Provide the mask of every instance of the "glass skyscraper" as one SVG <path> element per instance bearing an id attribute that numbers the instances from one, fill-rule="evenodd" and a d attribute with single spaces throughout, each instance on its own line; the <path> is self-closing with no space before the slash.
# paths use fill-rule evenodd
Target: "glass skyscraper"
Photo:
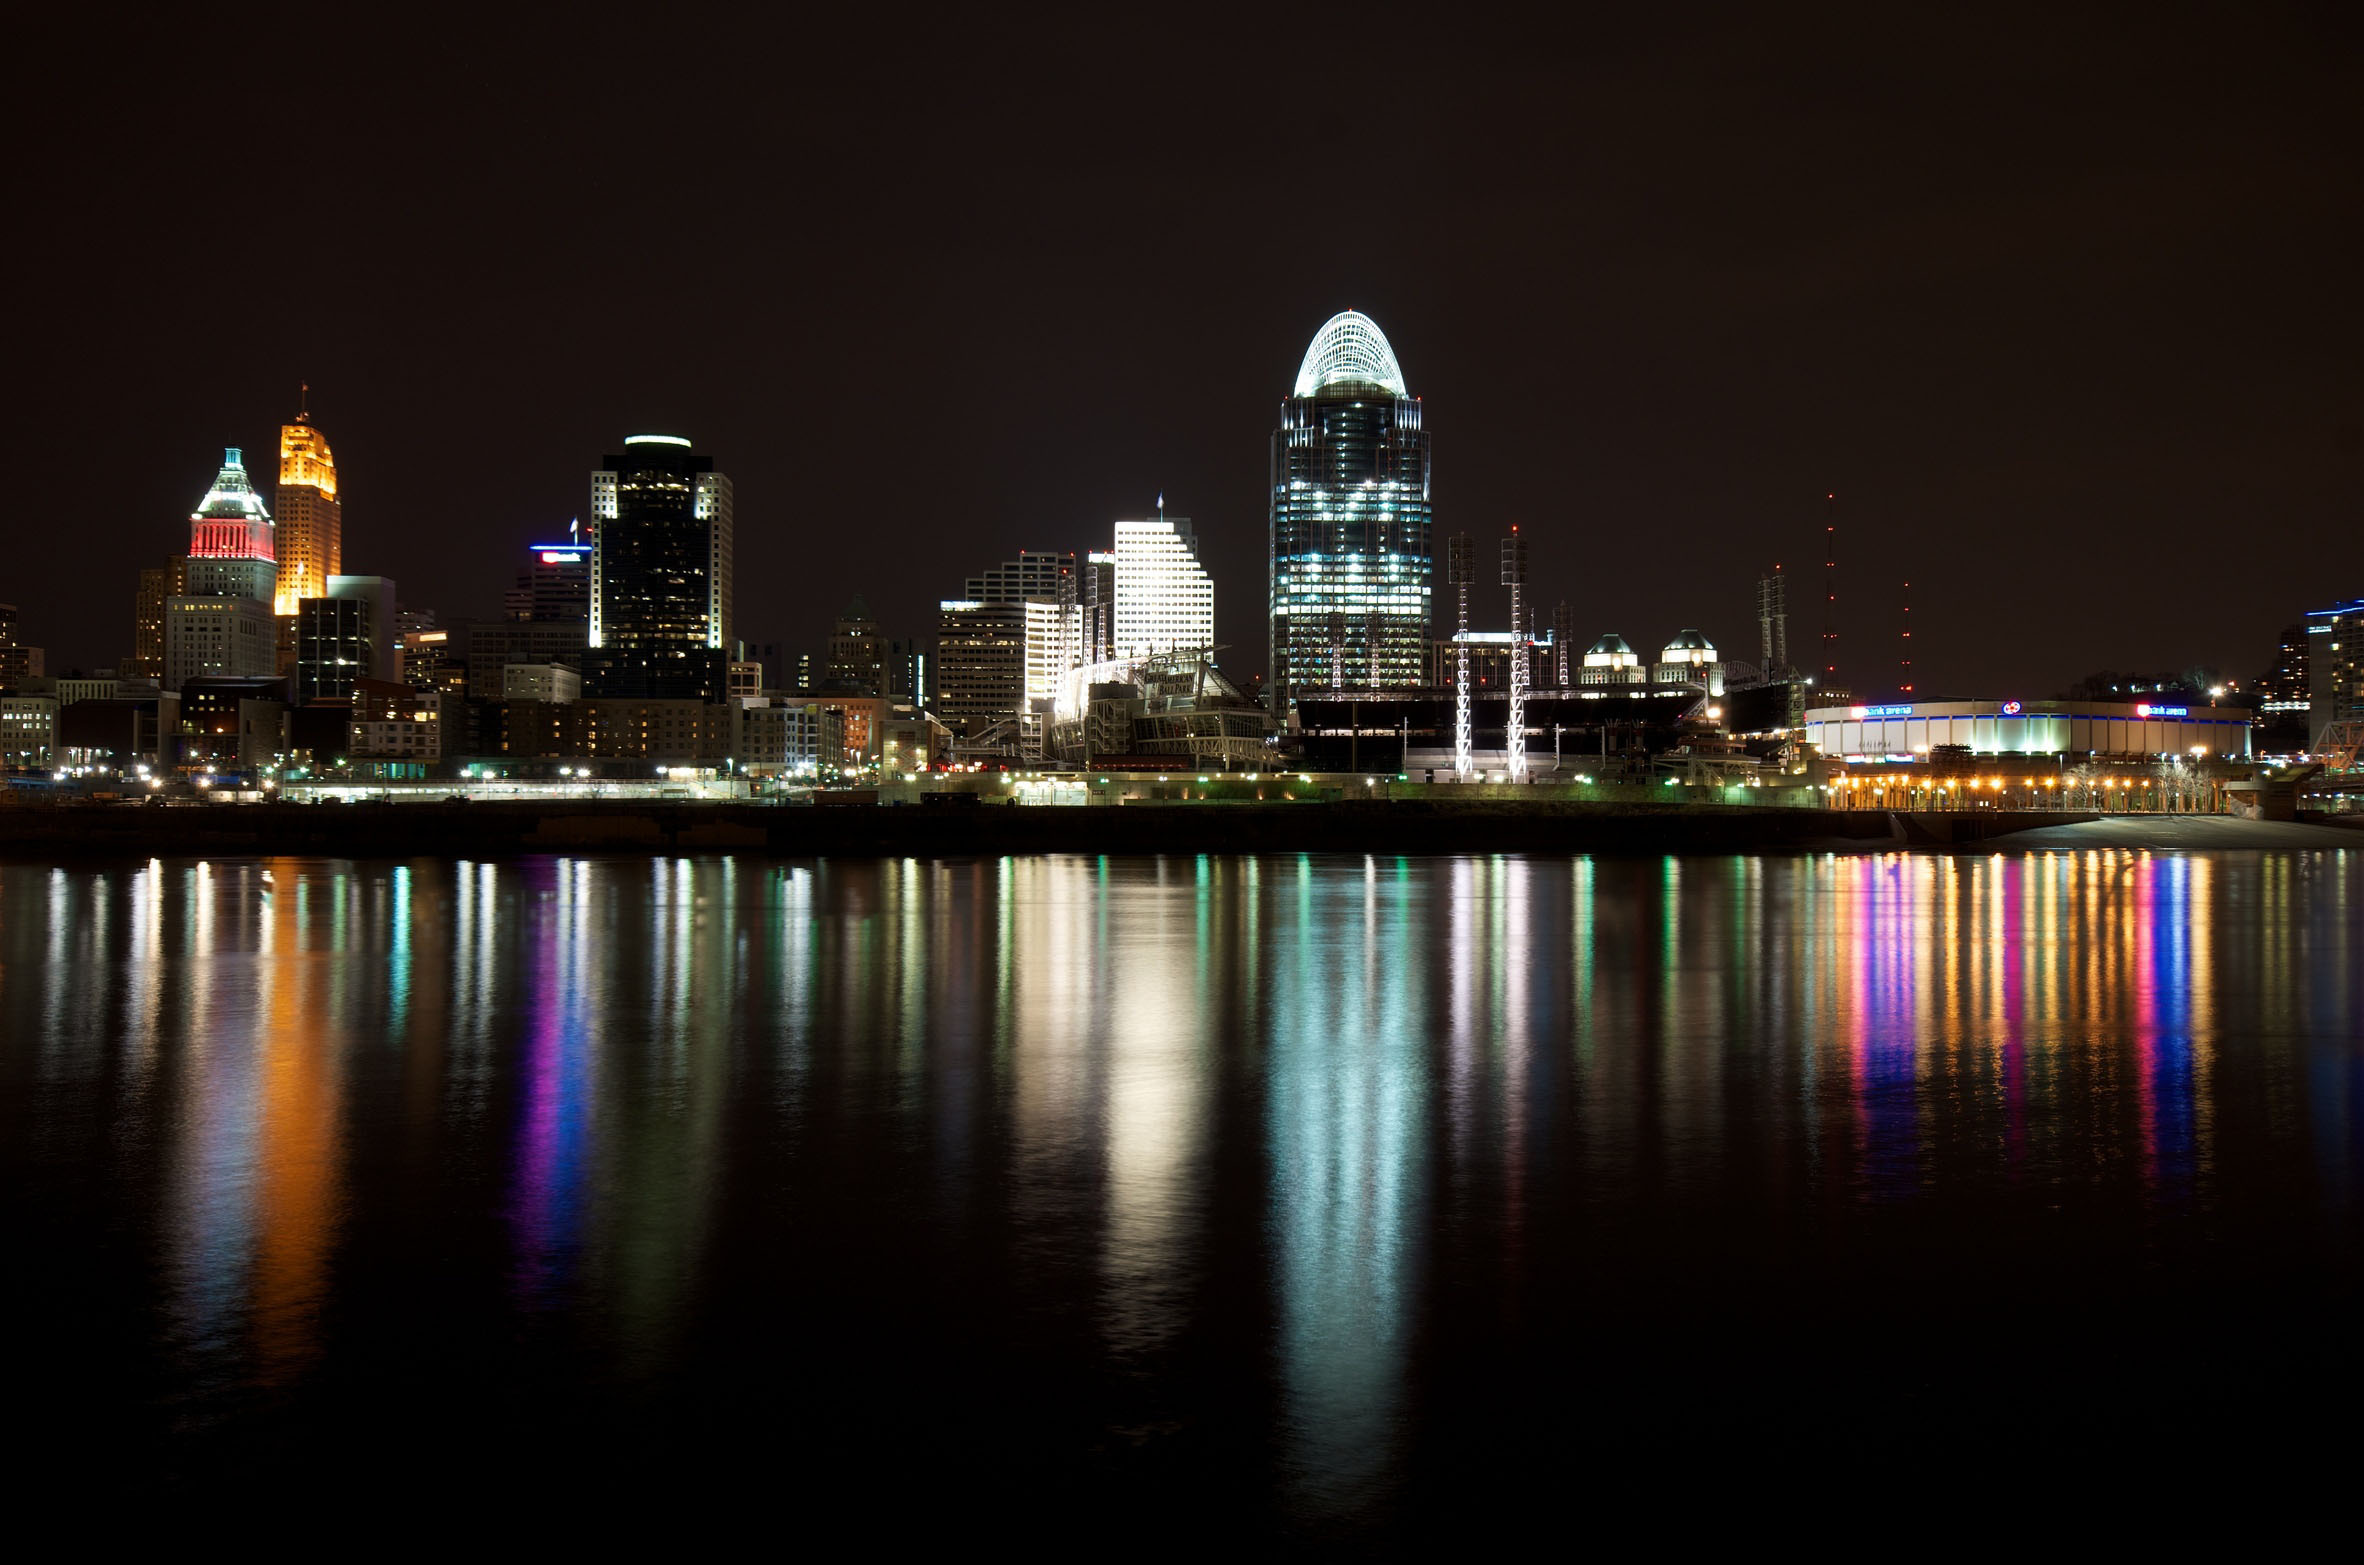
<path id="1" fill-rule="evenodd" d="M 1334 317 L 1315 335 L 1273 436 L 1269 538 L 1271 682 L 1274 716 L 1286 719 L 1299 695 L 1329 689 L 1335 668 L 1347 690 L 1420 686 L 1432 590 L 1430 471 L 1420 400 L 1409 395 L 1393 350 L 1374 321 L 1351 309 Z"/>
<path id="2" fill-rule="evenodd" d="M 593 529 L 585 696 L 725 699 L 727 650 L 732 636 L 733 507 L 730 481 L 683 436 L 635 435 L 592 476 Z"/>

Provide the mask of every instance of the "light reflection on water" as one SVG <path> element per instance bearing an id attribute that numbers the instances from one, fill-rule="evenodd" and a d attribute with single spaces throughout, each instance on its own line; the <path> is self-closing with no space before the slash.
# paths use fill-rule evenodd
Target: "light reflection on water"
<path id="1" fill-rule="evenodd" d="M 2334 1251 L 2352 1257 L 2364 1142 L 2364 856 L 2076 854 L 1659 860 L 1209 858 L 787 864 L 725 858 L 373 863 L 249 859 L 94 870 L 0 866 L 0 988 L 11 1223 L 83 1221 L 152 1249 L 151 1282 L 115 1350 L 140 1357 L 175 1429 L 234 1423 L 261 1397 L 386 1353 L 386 1322 L 345 1274 L 431 1278 L 451 1337 L 567 1344 L 570 1376 L 660 1387 L 715 1358 L 792 1352 L 742 1337 L 750 1319 L 878 1285 L 802 1259 L 810 1248 L 899 1280 L 920 1323 L 1053 1366 L 1093 1448 L 1152 1449 L 1202 1424 L 1265 1441 L 1272 1504 L 1294 1518 L 1371 1515 L 1414 1478 L 1418 1424 L 1449 1367 L 1533 1338 L 1614 1279 L 1588 1261 L 1638 1227 L 1707 1253 L 1750 1245 L 1804 1267 L 1870 1212 L 1976 1208 L 2001 1227 L 2066 1201 L 2163 1234 L 2253 1201 L 2305 1207 Z"/>

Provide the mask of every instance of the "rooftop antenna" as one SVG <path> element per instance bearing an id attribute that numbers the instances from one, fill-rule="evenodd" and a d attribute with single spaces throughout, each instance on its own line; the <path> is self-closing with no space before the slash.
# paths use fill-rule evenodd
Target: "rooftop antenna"
<path id="1" fill-rule="evenodd" d="M 1908 698 L 1914 693 L 1912 670 L 1909 591 L 1911 584 L 1907 579 L 1903 584 L 1904 593 L 1903 612 L 1903 626 L 1900 637 L 1901 651 L 1901 675 L 1900 692 Z"/>
<path id="2" fill-rule="evenodd" d="M 1826 494 L 1826 589 L 1825 622 L 1822 634 L 1824 659 L 1823 679 L 1825 686 L 1835 686 L 1835 646 L 1838 634 L 1835 625 L 1835 492 Z"/>
<path id="3" fill-rule="evenodd" d="M 308 408 L 308 397 L 309 387 L 307 382 L 299 382 L 300 389 L 298 422 L 308 424 L 309 419 Z"/>

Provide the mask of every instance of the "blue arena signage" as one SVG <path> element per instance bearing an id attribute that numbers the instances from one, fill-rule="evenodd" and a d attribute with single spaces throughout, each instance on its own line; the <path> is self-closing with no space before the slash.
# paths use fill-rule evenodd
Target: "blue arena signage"
<path id="1" fill-rule="evenodd" d="M 2164 717 L 2185 717 L 2189 715 L 2189 708 L 2185 706 L 2176 706 L 2141 704 L 2136 709 L 2139 716 L 2147 718 Z"/>
<path id="2" fill-rule="evenodd" d="M 1910 705 L 1895 705 L 1869 706 L 1855 709 L 1855 715 L 1862 718 L 1906 717 L 1912 715 L 1914 708 Z"/>

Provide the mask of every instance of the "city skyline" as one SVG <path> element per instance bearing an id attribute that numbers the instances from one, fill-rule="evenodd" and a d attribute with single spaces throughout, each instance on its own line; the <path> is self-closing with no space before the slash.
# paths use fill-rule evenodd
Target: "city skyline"
<path id="1" fill-rule="evenodd" d="M 1838 493 L 1844 660 L 1882 643 L 1897 584 L 1910 578 L 1920 687 L 2053 689 L 2095 667 L 2256 663 L 2297 610 L 2285 560 L 2237 542 L 2285 537 L 2340 582 L 2364 573 L 2352 452 L 2359 321 L 2338 270 L 2357 233 L 2342 156 L 2357 127 L 2338 34 L 2303 16 L 2151 29 L 2142 73 L 2124 71 L 2114 36 L 2055 26 L 2040 50 L 1919 20 L 1724 19 L 1700 30 L 1567 19 L 1509 39 L 1440 27 L 1388 197 L 1360 182 L 1306 183 L 1270 151 L 1309 62 L 1367 68 L 1379 45 L 1291 22 L 1247 60 L 1156 30 L 1121 101 L 1215 79 L 1234 84 L 1193 116 L 1078 140 L 1076 116 L 1114 99 L 963 23 L 884 78 L 861 72 L 779 106 L 760 76 L 785 34 L 683 40 L 716 74 L 652 65 L 649 90 L 682 112 L 629 132 L 597 116 L 577 85 L 622 38 L 596 24 L 561 39 L 496 28 L 479 42 L 496 95 L 422 47 L 325 16 L 303 44 L 346 58 L 351 114 L 307 127 L 334 233 L 306 257 L 300 300 L 275 260 L 166 242 L 205 226 L 222 179 L 258 180 L 281 156 L 269 126 L 222 119 L 164 129 L 169 82 L 201 62 L 272 60 L 297 44 L 167 18 L 87 97 L 26 103 L 48 126 L 36 200 L 75 195 L 72 237 L 31 263 L 44 310 L 23 326 L 11 423 L 34 448 L 70 449 L 89 408 L 104 406 L 111 474 L 95 524 L 161 558 L 205 447 L 268 449 L 305 381 L 348 483 L 346 555 L 448 613 L 491 613 L 513 549 L 581 514 L 582 451 L 641 429 L 686 429 L 726 461 L 749 506 L 738 577 L 749 640 L 812 634 L 857 589 L 888 625 L 916 631 L 972 564 L 1140 513 L 1158 492 L 1195 519 L 1237 673 L 1257 673 L 1271 405 L 1319 322 L 1348 307 L 1381 320 L 1447 430 L 1435 506 L 1447 532 L 1527 529 L 1537 598 L 1648 641 L 1686 624 L 1744 646 L 1757 571 L 1818 566 L 1823 495 Z M 25 539 L 0 589 L 65 668 L 119 659 L 122 591 L 64 534 Z M 581 217 L 619 177 L 672 180 L 702 239 L 674 256 L 583 242 Z M 2071 616 L 2027 546 L 2064 537 L 2111 544 L 2106 593 Z M 455 110 L 394 143 L 353 128 L 425 90 Z M 582 322 L 646 300 L 676 305 L 663 328 L 618 341 Z M 27 478 L 36 512 L 89 514 L 62 471 Z M 993 113 L 1001 146 L 947 145 L 921 127 Z M 836 122 L 888 127 L 862 177 L 848 174 Z M 904 581 L 868 551 L 880 527 L 928 570 Z M 1799 590 L 1797 645 L 1812 646 L 1820 616 Z M 410 263 L 424 232 L 445 240 L 438 269 Z M 2202 558 L 2212 590 L 2200 615 L 2185 584 Z M 915 384 L 961 385 L 925 416 Z M 1111 323 L 1144 323 L 1170 358 Z"/>

